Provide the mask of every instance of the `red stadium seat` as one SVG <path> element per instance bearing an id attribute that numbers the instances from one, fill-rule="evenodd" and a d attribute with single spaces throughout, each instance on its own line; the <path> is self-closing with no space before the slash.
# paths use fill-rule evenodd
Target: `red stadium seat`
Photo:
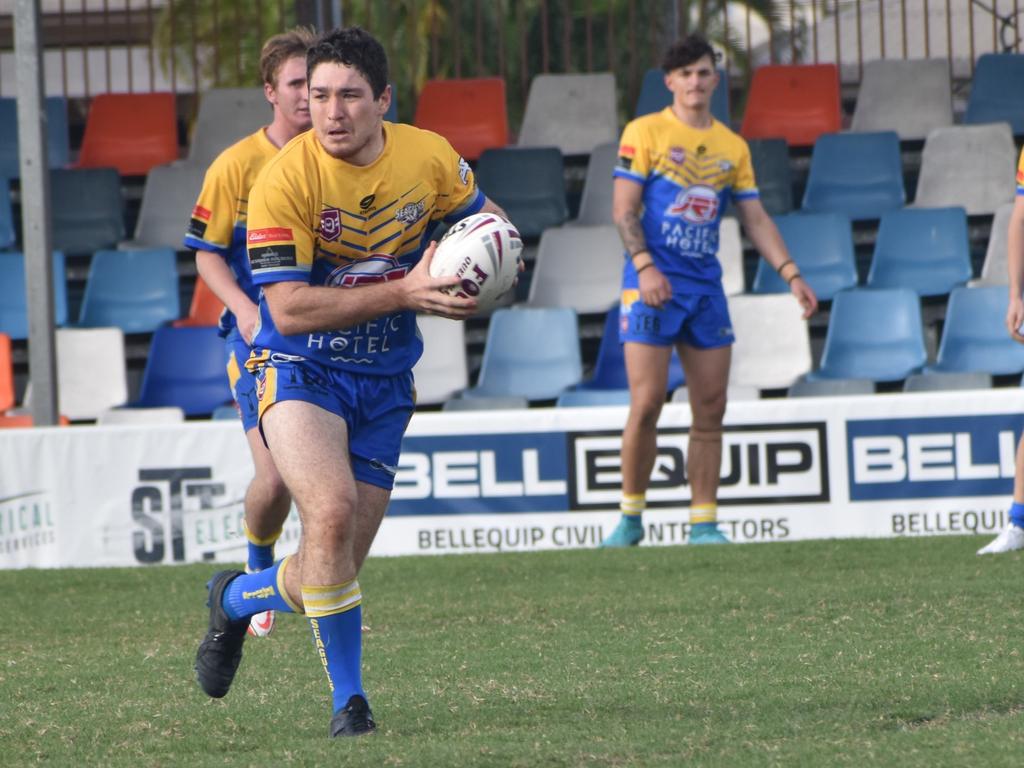
<path id="1" fill-rule="evenodd" d="M 33 427 L 34 425 L 32 416 L 28 414 L 21 414 L 19 415 L 0 415 L 0 429 L 11 428 L 20 428 Z M 66 416 L 59 416 L 59 426 L 67 426 L 71 423 Z"/>
<path id="2" fill-rule="evenodd" d="M 0 333 L 0 414 L 14 406 L 15 400 L 13 369 L 11 350 L 11 340 L 6 334 Z"/>
<path id="3" fill-rule="evenodd" d="M 122 176 L 145 175 L 152 167 L 178 160 L 178 144 L 175 99 L 172 93 L 129 93 L 125 94 L 101 94 L 94 97 L 88 113 L 78 164 L 81 168 L 114 167 Z"/>
<path id="4" fill-rule="evenodd" d="M 782 137 L 789 145 L 811 146 L 822 133 L 841 131 L 840 88 L 838 69 L 834 64 L 813 65 L 776 65 L 762 66 L 755 71 L 740 133 L 747 139 L 771 138 Z"/>
<path id="5" fill-rule="evenodd" d="M 201 277 L 197 277 L 189 311 L 186 317 L 173 322 L 174 327 L 213 326 L 218 325 L 219 319 L 224 307 L 223 303 L 217 297 Z"/>
<path id="6" fill-rule="evenodd" d="M 480 78 L 473 79 L 430 80 L 425 83 L 418 100 L 414 121 L 416 126 L 442 134 L 466 160 L 476 160 L 485 149 L 503 147 L 508 144 L 508 126 L 505 83 L 502 78 Z"/>

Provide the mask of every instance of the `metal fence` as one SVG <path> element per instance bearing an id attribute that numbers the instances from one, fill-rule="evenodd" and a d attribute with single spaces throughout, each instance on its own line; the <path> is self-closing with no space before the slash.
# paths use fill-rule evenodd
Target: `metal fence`
<path id="1" fill-rule="evenodd" d="M 190 96 L 214 86 L 258 85 L 257 62 L 260 43 L 266 36 L 301 22 L 322 28 L 338 22 L 364 25 L 380 38 L 389 52 L 401 119 L 411 120 L 416 97 L 426 78 L 503 76 L 508 86 L 510 116 L 514 121 L 521 113 L 532 77 L 539 73 L 610 71 L 616 76 L 624 115 L 631 113 L 645 69 L 656 66 L 667 43 L 688 31 L 702 30 L 722 52 L 733 88 L 742 93 L 753 68 L 765 63 L 838 63 L 844 85 L 856 86 L 865 61 L 880 58 L 947 58 L 954 79 L 969 80 L 977 57 L 986 51 L 1020 51 L 1019 21 L 1024 0 L 598 0 L 41 0 L 46 93 L 84 100 L 101 92 L 168 91 Z M 0 0 L 0 96 L 14 95 L 12 0 Z"/>

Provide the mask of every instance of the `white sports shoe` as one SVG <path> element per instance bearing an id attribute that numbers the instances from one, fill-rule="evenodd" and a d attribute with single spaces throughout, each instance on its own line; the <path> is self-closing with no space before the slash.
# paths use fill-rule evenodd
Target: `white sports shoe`
<path id="1" fill-rule="evenodd" d="M 261 638 L 267 637 L 273 632 L 275 625 L 275 612 L 271 610 L 256 614 L 251 617 L 247 632 L 251 636 Z"/>
<path id="2" fill-rule="evenodd" d="M 995 554 L 1019 550 L 1024 549 L 1024 529 L 1012 523 L 1010 523 L 998 537 L 984 547 L 978 550 L 977 555 Z"/>

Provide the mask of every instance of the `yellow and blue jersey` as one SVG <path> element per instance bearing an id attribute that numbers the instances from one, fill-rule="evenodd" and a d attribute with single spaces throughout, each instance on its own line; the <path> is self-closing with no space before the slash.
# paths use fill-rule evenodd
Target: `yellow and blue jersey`
<path id="1" fill-rule="evenodd" d="M 256 286 L 288 280 L 343 289 L 404 277 L 419 261 L 437 221 L 455 221 L 479 210 L 485 202 L 469 166 L 441 136 L 408 125 L 384 123 L 385 146 L 380 156 L 367 166 L 356 166 L 328 155 L 311 131 L 291 141 L 265 166 L 251 192 L 249 208 L 248 251 L 250 267 Z M 265 300 L 261 300 L 255 347 L 308 359 L 336 368 L 372 374 L 390 375 L 410 370 L 423 351 L 416 328 L 414 311 L 393 313 L 347 329 L 285 336 L 277 331 Z"/>
<path id="2" fill-rule="evenodd" d="M 239 286 L 254 303 L 258 302 L 259 290 L 252 282 L 246 249 L 247 213 L 249 192 L 259 172 L 268 161 L 277 154 L 278 149 L 267 137 L 262 128 L 223 151 L 213 162 L 205 175 L 202 189 L 192 212 L 184 242 L 186 248 L 216 253 L 225 259 Z M 236 325 L 234 316 L 227 310 L 221 315 L 220 328 L 223 335 Z"/>
<path id="3" fill-rule="evenodd" d="M 749 148 L 745 141 L 717 120 L 707 129 L 694 129 L 677 118 L 669 106 L 660 112 L 640 117 L 628 123 L 622 135 L 614 177 L 631 180 L 643 186 L 643 211 L 641 222 L 647 246 L 657 267 L 671 281 L 674 291 L 701 294 L 721 293 L 721 266 L 718 260 L 719 225 L 729 201 L 758 198 Z M 628 258 L 624 270 L 623 287 L 628 289 L 637 287 L 637 277 Z"/>
<path id="4" fill-rule="evenodd" d="M 1023 149 L 1019 159 L 1016 177 L 1016 195 L 1020 196 L 1024 194 L 1024 151 Z"/>

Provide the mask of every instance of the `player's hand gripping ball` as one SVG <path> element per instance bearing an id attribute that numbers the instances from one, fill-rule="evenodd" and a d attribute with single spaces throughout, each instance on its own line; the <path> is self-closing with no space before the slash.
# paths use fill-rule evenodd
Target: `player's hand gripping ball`
<path id="1" fill-rule="evenodd" d="M 444 290 L 451 295 L 474 298 L 478 301 L 478 312 L 485 312 L 495 308 L 502 296 L 515 286 L 523 244 L 519 233 L 509 221 L 494 213 L 477 213 L 461 220 L 451 227 L 437 246 L 430 265 L 430 275 L 436 277 L 453 275 L 461 279 L 459 283 Z"/>

